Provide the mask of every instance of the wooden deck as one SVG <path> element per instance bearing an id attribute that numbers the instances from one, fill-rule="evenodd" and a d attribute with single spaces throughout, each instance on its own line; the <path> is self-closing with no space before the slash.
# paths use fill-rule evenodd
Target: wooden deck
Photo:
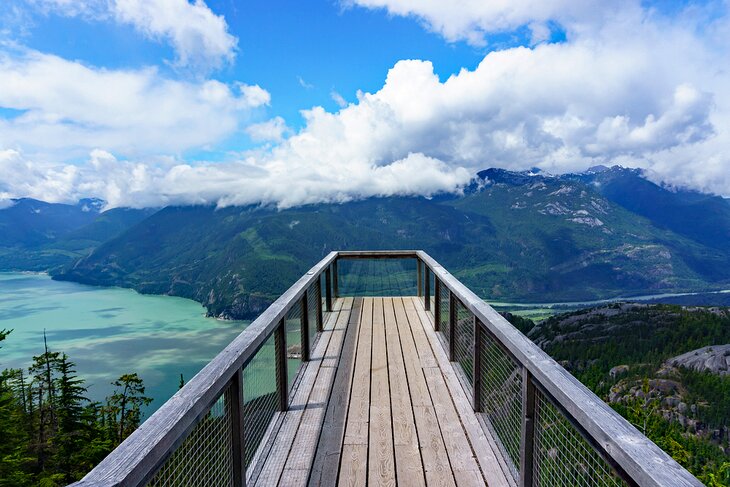
<path id="1" fill-rule="evenodd" d="M 271 486 L 381 486 L 397 485 L 408 486 L 509 486 L 497 460 L 489 438 L 481 427 L 453 366 L 448 360 L 440 341 L 433 329 L 433 317 L 416 297 L 338 298 L 312 354 L 292 392 L 290 409 L 276 417 L 269 429 L 266 440 L 248 474 L 248 485 Z"/>

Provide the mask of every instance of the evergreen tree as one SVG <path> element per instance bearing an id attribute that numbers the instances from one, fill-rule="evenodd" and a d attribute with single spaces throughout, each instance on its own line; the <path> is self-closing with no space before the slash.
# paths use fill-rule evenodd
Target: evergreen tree
<path id="1" fill-rule="evenodd" d="M 84 381 L 76 376 L 75 364 L 68 360 L 67 354 L 62 354 L 58 366 L 59 377 L 58 382 L 58 395 L 55 406 L 58 418 L 58 430 L 54 438 L 56 471 L 63 474 L 65 483 L 71 483 L 74 478 L 75 467 L 78 463 L 77 459 L 83 452 L 83 446 L 89 438 L 88 426 L 84 421 L 83 415 L 85 410 L 84 403 L 88 401 L 85 396 L 87 390 L 83 385 Z"/>
<path id="2" fill-rule="evenodd" d="M 116 434 L 116 443 L 120 443 L 136 429 L 141 422 L 142 415 L 141 410 L 142 406 L 148 405 L 152 402 L 151 398 L 145 396 L 145 387 L 142 379 L 136 373 L 123 375 L 111 384 L 116 387 L 114 394 L 107 399 L 111 422 L 114 426 L 114 430 Z"/>

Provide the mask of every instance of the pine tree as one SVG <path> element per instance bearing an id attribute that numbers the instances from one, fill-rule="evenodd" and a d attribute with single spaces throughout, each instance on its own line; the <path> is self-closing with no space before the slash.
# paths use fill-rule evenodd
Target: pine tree
<path id="1" fill-rule="evenodd" d="M 142 415 L 141 408 L 151 403 L 152 399 L 145 396 L 145 387 L 142 379 L 136 373 L 122 375 L 120 378 L 112 383 L 116 388 L 113 395 L 107 398 L 108 408 L 111 414 L 110 419 L 113 424 L 116 437 L 115 439 L 118 445 L 137 428 L 141 422 Z"/>
<path id="2" fill-rule="evenodd" d="M 88 401 L 85 396 L 87 390 L 83 385 L 84 381 L 76 376 L 75 364 L 69 361 L 66 354 L 62 354 L 58 366 L 59 377 L 58 382 L 58 394 L 55 406 L 58 417 L 58 430 L 54 438 L 55 454 L 54 463 L 56 467 L 56 471 L 63 474 L 65 483 L 71 483 L 75 478 L 75 467 L 78 463 L 77 459 L 83 452 L 83 446 L 89 438 L 89 430 L 83 419 L 84 409 L 84 403 Z"/>

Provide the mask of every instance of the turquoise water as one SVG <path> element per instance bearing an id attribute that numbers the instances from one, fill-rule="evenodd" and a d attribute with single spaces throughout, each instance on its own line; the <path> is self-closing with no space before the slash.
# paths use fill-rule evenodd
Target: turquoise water
<path id="1" fill-rule="evenodd" d="M 247 326 L 248 322 L 224 321 L 204 317 L 205 310 L 199 303 L 178 297 L 141 295 L 131 290 L 116 288 L 102 288 L 52 280 L 45 274 L 0 273 L 0 329 L 14 329 L 0 348 L 0 368 L 28 368 L 34 355 L 43 353 L 43 331 L 45 327 L 50 350 L 65 352 L 77 366 L 78 375 L 86 379 L 89 399 L 102 401 L 112 390 L 111 381 L 126 373 L 136 372 L 143 378 L 147 388 L 147 395 L 155 399 L 146 414 L 155 410 L 177 391 L 180 374 L 188 381 L 193 376 Z"/>

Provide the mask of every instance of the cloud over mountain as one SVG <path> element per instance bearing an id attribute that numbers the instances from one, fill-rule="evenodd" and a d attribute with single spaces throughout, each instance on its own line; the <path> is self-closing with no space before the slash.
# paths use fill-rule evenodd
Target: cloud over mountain
<path id="1" fill-rule="evenodd" d="M 304 126 L 294 133 L 280 116 L 262 122 L 250 120 L 251 109 L 269 104 L 270 97 L 263 87 L 243 85 L 234 86 L 216 81 L 184 81 L 168 79 L 151 68 L 129 71 L 104 70 L 36 52 L 0 58 L 0 106 L 20 111 L 19 117 L 0 119 L 0 148 L 18 173 L 0 184 L 0 197 L 32 195 L 53 199 L 98 196 L 116 206 L 214 202 L 222 205 L 262 203 L 284 206 L 393 194 L 431 194 L 459 189 L 476 170 L 491 166 L 520 169 L 537 166 L 555 173 L 578 170 L 601 163 L 645 167 L 654 179 L 730 195 L 730 73 L 721 67 L 730 65 L 730 49 L 725 42 L 730 29 L 727 3 L 709 13 L 704 7 L 688 8 L 678 14 L 663 14 L 636 1 L 604 2 L 531 1 L 501 2 L 461 1 L 461 8 L 444 9 L 441 2 L 397 0 L 358 0 L 349 4 L 386 9 L 393 15 L 414 16 L 450 41 L 465 40 L 478 45 L 488 41 L 488 33 L 527 28 L 535 44 L 489 51 L 477 66 L 441 80 L 428 60 L 400 60 L 389 71 L 381 88 L 359 96 L 333 113 L 317 106 L 303 111 Z M 180 154 L 185 150 L 215 146 L 217 140 L 243 134 L 263 144 L 262 148 L 224 155 L 223 162 L 188 162 Z M 51 152 L 92 154 L 81 164 L 43 162 L 43 155 Z M 565 31 L 565 41 L 548 43 L 545 28 Z"/>

